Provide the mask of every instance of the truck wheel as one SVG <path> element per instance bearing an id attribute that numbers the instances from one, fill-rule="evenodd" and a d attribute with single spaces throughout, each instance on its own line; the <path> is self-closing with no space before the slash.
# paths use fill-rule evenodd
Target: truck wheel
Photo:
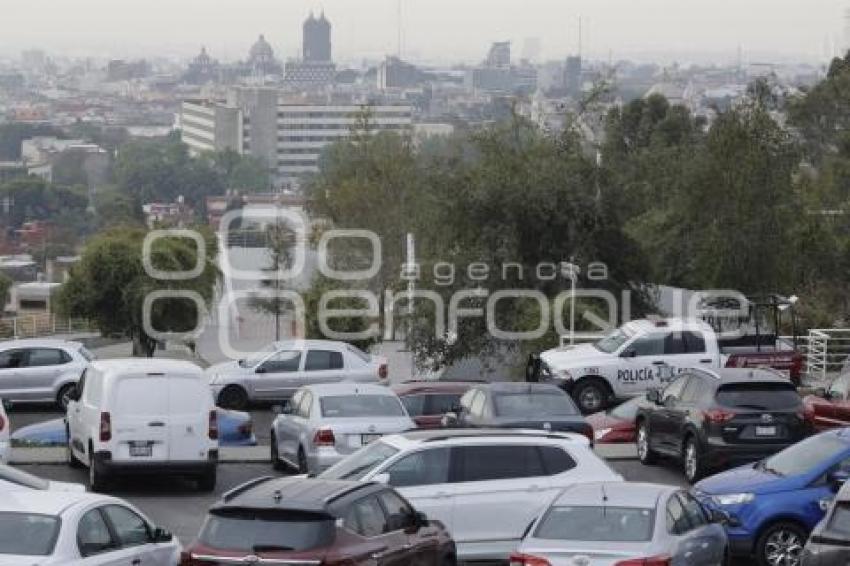
<path id="1" fill-rule="evenodd" d="M 689 483 L 694 484 L 704 476 L 706 471 L 702 453 L 696 438 L 690 435 L 686 440 L 683 452 L 683 464 L 685 476 Z"/>
<path id="2" fill-rule="evenodd" d="M 608 399 L 608 389 L 604 383 L 597 379 L 583 379 L 578 383 L 573 392 L 573 397 L 582 413 L 587 414 L 598 412 L 606 408 Z"/>
<path id="3" fill-rule="evenodd" d="M 223 408 L 234 410 L 244 410 L 248 404 L 248 397 L 246 392 L 241 386 L 231 385 L 224 388 L 220 393 L 218 399 L 218 405 Z"/>
<path id="4" fill-rule="evenodd" d="M 645 421 L 641 421 L 638 425 L 637 432 L 637 450 L 639 461 L 645 465 L 653 465 L 657 460 L 657 454 L 651 450 L 649 442 L 649 432 L 648 427 Z"/>
<path id="5" fill-rule="evenodd" d="M 214 491 L 217 481 L 217 472 L 215 468 L 211 469 L 213 470 L 203 473 L 198 479 L 198 487 L 199 491 L 208 493 Z"/>

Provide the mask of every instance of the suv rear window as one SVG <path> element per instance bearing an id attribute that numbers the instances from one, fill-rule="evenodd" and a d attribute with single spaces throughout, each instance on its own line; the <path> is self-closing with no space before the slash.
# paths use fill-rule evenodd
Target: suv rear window
<path id="1" fill-rule="evenodd" d="M 799 408 L 802 404 L 802 400 L 792 384 L 776 383 L 735 383 L 721 386 L 717 391 L 716 399 L 719 404 L 728 407 L 759 410 L 781 410 Z"/>
<path id="2" fill-rule="evenodd" d="M 494 396 L 495 410 L 496 415 L 500 417 L 534 417 L 557 416 L 570 416 L 578 414 L 578 410 L 566 394 L 544 393 L 498 394 Z"/>
<path id="3" fill-rule="evenodd" d="M 56 517 L 39 514 L 28 513 L 0 512 L 0 555 L 43 556 L 48 556 L 52 554 L 59 532 L 60 520 Z"/>
<path id="4" fill-rule="evenodd" d="M 199 540 L 202 544 L 216 549 L 255 553 L 260 552 L 303 551 L 332 544 L 335 532 L 335 520 L 328 515 L 285 511 L 274 511 L 243 509 L 213 511 L 209 516 L 199 536 Z"/>

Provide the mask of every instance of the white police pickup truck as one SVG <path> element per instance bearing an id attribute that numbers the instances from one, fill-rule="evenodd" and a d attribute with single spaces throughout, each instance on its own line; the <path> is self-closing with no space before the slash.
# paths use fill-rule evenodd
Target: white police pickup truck
<path id="1" fill-rule="evenodd" d="M 727 367 L 771 367 L 787 373 L 792 379 L 799 374 L 802 357 L 793 347 L 776 340 L 771 346 L 760 342 L 753 347 L 738 339 L 731 342 L 729 347 L 723 347 L 711 326 L 701 319 L 635 320 L 620 327 L 596 342 L 556 348 L 541 353 L 538 360 L 530 362 L 528 379 L 552 382 L 570 394 L 584 413 L 600 411 L 616 401 L 642 395 L 648 390 L 662 387 L 674 379 L 679 372 L 692 367 L 716 368 Z"/>

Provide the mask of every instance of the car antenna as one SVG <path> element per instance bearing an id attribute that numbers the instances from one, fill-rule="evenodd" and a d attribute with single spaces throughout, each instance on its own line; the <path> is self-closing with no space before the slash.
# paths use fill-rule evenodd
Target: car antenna
<path id="1" fill-rule="evenodd" d="M 607 509 L 608 497 L 605 489 L 605 485 L 601 484 L 600 486 L 602 494 L 603 510 L 603 517 L 607 517 Z"/>

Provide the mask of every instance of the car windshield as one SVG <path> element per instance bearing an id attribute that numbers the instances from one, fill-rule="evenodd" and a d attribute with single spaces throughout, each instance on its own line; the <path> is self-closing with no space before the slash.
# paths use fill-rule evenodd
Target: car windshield
<path id="1" fill-rule="evenodd" d="M 793 476 L 805 473 L 822 466 L 843 452 L 847 452 L 850 446 L 846 441 L 840 438 L 834 433 L 824 433 L 804 440 L 758 463 L 757 467 L 774 474 L 784 476 Z"/>
<path id="2" fill-rule="evenodd" d="M 630 421 L 635 419 L 641 402 L 641 398 L 634 398 L 619 405 L 611 410 L 609 414 L 613 417 L 626 421 Z"/>
<path id="3" fill-rule="evenodd" d="M 320 398 L 322 417 L 333 418 L 385 417 L 399 417 L 404 416 L 405 412 L 398 398 L 390 395 L 347 395 L 343 396 L 329 396 Z"/>
<path id="4" fill-rule="evenodd" d="M 284 551 L 303 551 L 328 545 L 333 542 L 335 527 L 334 519 L 328 515 L 290 511 L 240 509 L 214 511 L 209 516 L 199 536 L 199 542 L 212 548 L 254 553 Z"/>
<path id="5" fill-rule="evenodd" d="M 4 464 L 0 464 L 0 480 L 6 481 L 15 484 L 32 489 L 41 490 L 47 490 L 49 486 L 49 482 L 40 478 Z"/>
<path id="6" fill-rule="evenodd" d="M 255 366 L 263 361 L 268 356 L 272 353 L 277 351 L 277 348 L 275 344 L 271 344 L 267 346 L 244 359 L 238 361 L 239 365 L 244 368 L 250 368 Z"/>
<path id="7" fill-rule="evenodd" d="M 721 406 L 743 409 L 751 409 L 760 411 L 775 410 L 785 410 L 799 408 L 802 404 L 801 398 L 792 384 L 788 383 L 735 383 L 721 386 L 718 390 L 716 396 L 717 401 Z"/>
<path id="8" fill-rule="evenodd" d="M 593 344 L 596 349 L 606 353 L 612 353 L 618 350 L 631 336 L 622 329 L 616 329 L 598 341 Z"/>
<path id="9" fill-rule="evenodd" d="M 498 417 L 529 417 L 566 416 L 578 415 L 578 410 L 566 394 L 559 393 L 523 393 L 519 394 L 499 394 L 494 397 L 495 412 Z"/>
<path id="10" fill-rule="evenodd" d="M 58 517 L 40 514 L 9 512 L 0 512 L 0 555 L 41 556 L 48 556 L 52 554 L 59 533 L 60 521 Z"/>
<path id="11" fill-rule="evenodd" d="M 646 542 L 651 540 L 654 523 L 654 510 L 645 508 L 582 506 L 554 506 L 546 515 L 537 527 L 534 537 L 542 539 L 593 542 Z"/>
<path id="12" fill-rule="evenodd" d="M 452 408 L 458 404 L 461 396 L 460 394 L 420 394 L 418 395 L 409 395 L 402 398 L 402 401 L 410 416 L 415 417 L 430 415 L 442 415 L 451 412 Z"/>
<path id="13" fill-rule="evenodd" d="M 360 480 L 372 470 L 399 452 L 399 450 L 381 441 L 373 443 L 349 456 L 319 475 L 319 478 L 337 480 Z"/>

